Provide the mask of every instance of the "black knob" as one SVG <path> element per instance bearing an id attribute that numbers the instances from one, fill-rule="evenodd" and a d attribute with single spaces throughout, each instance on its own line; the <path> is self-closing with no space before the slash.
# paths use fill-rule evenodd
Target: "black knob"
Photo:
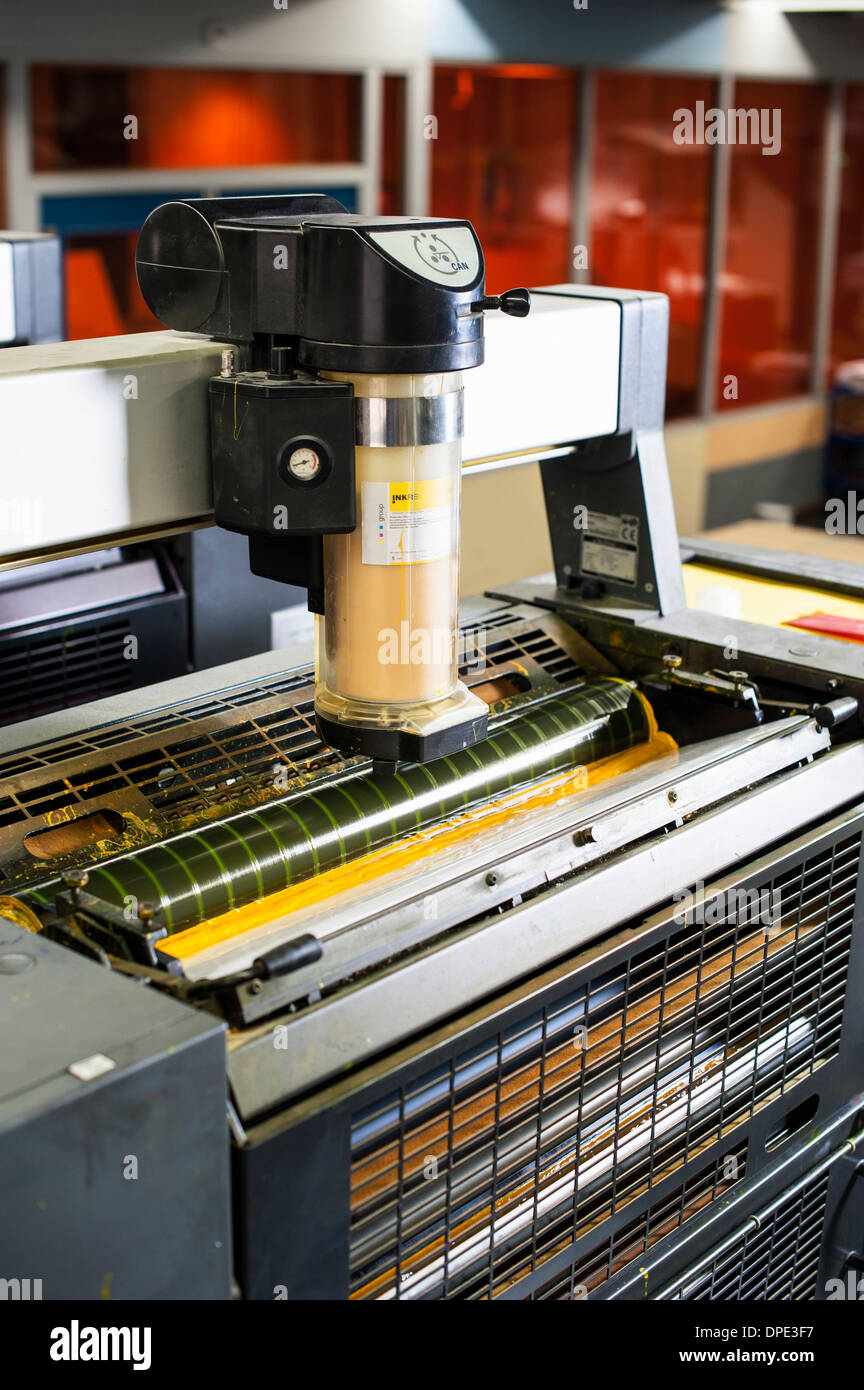
<path id="1" fill-rule="evenodd" d="M 323 950 L 320 939 L 311 934 L 305 934 L 280 944 L 253 961 L 252 971 L 260 979 L 272 979 L 292 972 L 316 961 L 321 958 Z"/>
<path id="2" fill-rule="evenodd" d="M 529 313 L 531 305 L 531 299 L 529 291 L 523 287 L 508 290 L 500 298 L 500 310 L 506 314 L 516 317 L 525 317 Z"/>
<path id="3" fill-rule="evenodd" d="M 511 316 L 524 317 L 529 313 L 531 305 L 531 299 L 529 291 L 524 288 L 514 288 L 499 296 L 486 296 L 482 299 L 474 302 L 470 306 L 472 312 L 480 312 L 494 310 L 498 310 Z"/>

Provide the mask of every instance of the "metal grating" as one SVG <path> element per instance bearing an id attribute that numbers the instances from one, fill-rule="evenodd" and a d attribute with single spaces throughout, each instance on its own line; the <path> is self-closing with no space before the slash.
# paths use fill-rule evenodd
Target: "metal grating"
<path id="1" fill-rule="evenodd" d="M 130 631 L 129 615 L 120 615 L 83 625 L 31 635 L 26 638 L 0 642 L 0 723 L 6 724 L 34 717 L 63 706 L 67 707 L 130 689 L 133 683 L 131 663 L 124 659 L 124 642 Z"/>
<path id="2" fill-rule="evenodd" d="M 508 662 L 517 661 L 524 656 L 530 657 L 559 684 L 569 684 L 580 674 L 581 669 L 570 655 L 562 649 L 550 634 L 541 630 L 519 634 L 518 641 L 508 637 L 486 642 L 485 651 L 489 666 L 501 666 Z"/>
<path id="3" fill-rule="evenodd" d="M 640 1197 L 837 1053 L 842 1019 L 861 835 L 830 845 L 775 877 L 754 879 L 719 906 L 710 903 L 702 921 L 666 924 L 619 966 L 548 1002 L 537 1012 L 418 1080 L 408 1083 L 353 1120 L 351 1181 L 351 1289 L 354 1298 L 481 1298 L 497 1296 Z M 774 919 L 753 917 L 768 903 Z"/>
<path id="4" fill-rule="evenodd" d="M 323 781 L 342 772 L 347 759 L 321 742 L 314 724 L 313 671 L 308 669 L 226 690 L 193 704 L 173 706 L 163 711 L 15 753 L 0 761 L 0 852 L 5 831 L 18 846 L 25 823 L 47 816 L 66 820 L 102 804 L 138 815 L 140 843 L 182 829 L 194 818 L 231 812 L 277 797 L 309 780 Z M 506 612 L 483 621 L 486 663 L 481 679 L 493 680 L 509 672 L 514 662 L 553 688 L 579 673 L 574 661 L 543 627 L 527 628 Z M 32 879 L 36 867 L 25 858 L 20 873 Z M 120 620 L 125 635 L 129 621 Z M 17 879 L 14 870 L 4 882 Z"/>
<path id="5" fill-rule="evenodd" d="M 742 1180 L 746 1171 L 747 1141 L 704 1167 L 660 1201 L 654 1203 L 634 1220 L 627 1222 L 606 1239 L 580 1256 L 529 1296 L 532 1301 L 555 1301 L 584 1299 L 601 1287 L 621 1269 L 639 1258 L 666 1236 L 682 1227 L 720 1195 Z"/>
<path id="6" fill-rule="evenodd" d="M 823 1234 L 826 1218 L 830 1171 L 816 1176 L 798 1192 L 779 1204 L 769 1215 L 760 1214 L 758 1228 L 752 1228 L 698 1272 L 683 1277 L 663 1292 L 663 1300 L 702 1301 L 768 1300 L 800 1301 L 813 1300 L 816 1295 Z"/>
<path id="7" fill-rule="evenodd" d="M 225 716 L 243 702 L 230 699 L 187 710 L 179 720 L 172 710 L 171 731 L 186 728 L 188 737 L 164 740 L 158 720 L 144 721 L 128 736 L 137 740 L 135 753 L 96 764 L 81 751 L 90 739 L 50 748 L 44 762 L 58 775 L 45 775 L 0 800 L 0 826 L 73 808 L 87 809 L 101 801 L 111 804 L 118 791 L 142 795 L 169 827 L 174 821 L 234 799 L 241 787 L 252 788 L 260 781 L 274 782 L 274 764 L 285 766 L 288 778 L 302 766 L 307 774 L 331 765 L 344 766 L 344 758 L 323 746 L 315 730 L 312 696 L 277 710 L 267 706 L 240 722 L 225 723 Z M 141 734 L 144 723 L 150 723 L 150 737 Z M 299 688 L 309 691 L 307 679 Z"/>

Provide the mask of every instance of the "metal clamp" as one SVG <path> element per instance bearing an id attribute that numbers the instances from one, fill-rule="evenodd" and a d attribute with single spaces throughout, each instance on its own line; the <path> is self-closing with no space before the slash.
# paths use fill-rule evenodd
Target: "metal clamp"
<path id="1" fill-rule="evenodd" d="M 362 447 L 393 447 L 450 443 L 460 439 L 463 431 L 463 389 L 425 397 L 355 397 L 355 443 Z"/>

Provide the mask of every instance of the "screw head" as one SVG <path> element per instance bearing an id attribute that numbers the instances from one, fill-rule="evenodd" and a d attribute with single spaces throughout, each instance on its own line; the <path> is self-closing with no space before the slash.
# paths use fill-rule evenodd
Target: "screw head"
<path id="1" fill-rule="evenodd" d="M 139 902 L 137 910 L 137 919 L 143 923 L 149 923 L 154 917 L 157 909 L 151 904 L 147 902 Z"/>
<path id="2" fill-rule="evenodd" d="M 670 669 L 677 669 L 682 665 L 683 659 L 679 653 L 670 651 L 663 654 L 663 664 Z"/>
<path id="3" fill-rule="evenodd" d="M 65 871 L 62 875 L 62 880 L 66 886 L 72 889 L 81 889 L 87 886 L 89 878 L 88 870 L 77 868 L 73 868 Z"/>
<path id="4" fill-rule="evenodd" d="M 675 789 L 670 789 L 668 793 L 668 799 L 669 803 L 674 805 L 678 799 L 678 793 Z"/>
<path id="5" fill-rule="evenodd" d="M 490 871 L 486 874 L 485 879 L 486 885 L 490 887 L 495 887 L 498 882 L 498 874 L 494 871 Z"/>

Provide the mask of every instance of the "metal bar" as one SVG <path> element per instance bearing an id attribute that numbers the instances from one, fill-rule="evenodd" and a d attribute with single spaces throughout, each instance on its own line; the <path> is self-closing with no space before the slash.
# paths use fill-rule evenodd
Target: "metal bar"
<path id="1" fill-rule="evenodd" d="M 722 328 L 722 299 L 720 285 L 725 255 L 731 161 L 731 148 L 726 142 L 715 145 L 712 174 L 711 211 L 706 252 L 706 295 L 704 305 L 699 412 L 704 419 L 710 417 L 716 405 L 716 375 L 720 358 L 720 343 Z M 733 106 L 734 78 L 728 73 L 723 73 L 717 82 L 716 107 L 726 111 Z"/>
<path id="2" fill-rule="evenodd" d="M 379 210 L 382 136 L 383 98 L 383 74 L 379 67 L 366 68 L 363 74 L 362 103 L 362 159 L 364 178 L 360 190 L 358 212 L 367 216 L 377 216 Z"/>
<path id="3" fill-rule="evenodd" d="M 576 446 L 569 445 L 560 447 L 500 456 L 487 459 L 467 460 L 463 461 L 463 473 L 474 474 L 530 464 L 536 464 L 549 459 L 569 457 L 576 457 L 578 450 Z"/>
<path id="4" fill-rule="evenodd" d="M 811 389 L 814 395 L 821 397 L 825 390 L 827 366 L 830 360 L 832 323 L 843 162 L 845 88 L 843 83 L 834 83 L 831 88 L 822 140 L 822 182 L 820 198 L 820 220 L 818 244 L 811 373 Z"/>
<path id="5" fill-rule="evenodd" d="M 433 91 L 431 64 L 425 62 L 410 69 L 406 77 L 405 121 L 404 139 L 406 212 L 414 216 L 426 216 L 431 207 L 431 140 L 435 138 L 432 130 L 427 130 L 426 122 L 434 115 L 432 111 Z"/>
<path id="6" fill-rule="evenodd" d="M 581 269 L 576 267 L 571 253 L 570 281 L 577 284 L 590 283 L 593 279 L 591 221 L 591 203 L 596 103 L 596 81 L 594 69 L 587 68 L 582 70 L 580 80 L 577 144 L 572 194 L 574 207 L 573 228 L 574 247 L 586 247 L 588 265 Z"/>
<path id="7" fill-rule="evenodd" d="M 367 177 L 367 168 L 361 161 L 335 164 L 279 164 L 171 169 L 118 169 L 107 173 L 98 171 L 81 173 L 69 172 L 31 174 L 28 182 L 37 201 L 44 197 L 91 193 L 146 192 L 152 190 L 181 190 L 215 188 L 221 190 L 234 190 L 271 184 L 278 188 L 294 187 L 317 188 L 348 184 L 359 186 Z"/>
<path id="8" fill-rule="evenodd" d="M 833 561 L 821 556 L 766 549 L 729 542 L 715 542 L 700 538 L 679 537 L 683 561 L 693 559 L 738 573 L 762 576 L 772 580 L 807 587 L 814 587 L 860 599 L 864 597 L 864 564 L 846 561 Z"/>
<path id="9" fill-rule="evenodd" d="M 29 66 L 23 59 L 8 59 L 5 65 L 5 109 L 7 197 L 6 206 L 10 227 L 20 232 L 40 230 L 39 202 L 37 190 L 32 174 L 32 140 L 30 116 Z"/>

